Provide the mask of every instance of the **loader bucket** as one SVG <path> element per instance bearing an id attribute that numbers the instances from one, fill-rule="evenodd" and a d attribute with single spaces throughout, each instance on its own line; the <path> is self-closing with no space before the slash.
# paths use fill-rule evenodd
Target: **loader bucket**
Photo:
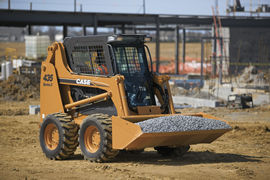
<path id="1" fill-rule="evenodd" d="M 200 117 L 219 121 L 226 123 L 227 127 L 222 129 L 196 130 L 175 131 L 171 132 L 166 130 L 166 128 L 172 128 L 170 127 L 166 127 L 166 120 L 158 124 L 157 126 L 162 126 L 163 131 L 161 132 L 146 132 L 141 129 L 143 129 L 139 124 L 150 120 L 153 121 L 158 120 L 157 117 L 163 117 L 172 119 L 177 116 L 159 115 L 142 115 L 136 116 L 122 117 L 112 116 L 112 145 L 114 149 L 124 149 L 131 150 L 142 149 L 147 147 L 166 146 L 170 146 L 174 147 L 202 143 L 211 143 L 226 132 L 231 130 L 231 128 L 226 122 L 207 114 L 203 113 L 198 113 L 196 114 L 185 114 L 177 115 L 178 118 L 191 117 Z"/>

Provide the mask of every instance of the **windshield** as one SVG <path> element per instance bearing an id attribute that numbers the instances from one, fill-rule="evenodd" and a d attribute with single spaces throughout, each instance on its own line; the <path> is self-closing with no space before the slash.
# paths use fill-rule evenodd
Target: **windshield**
<path id="1" fill-rule="evenodd" d="M 145 106 L 156 105 L 155 100 L 153 95 L 153 91 L 151 82 L 152 82 L 151 76 L 148 67 L 147 58 L 145 52 L 144 46 L 137 45 L 131 46 L 133 45 L 120 45 L 116 46 L 114 45 L 113 47 L 116 64 L 116 68 L 119 74 L 125 75 L 125 81 L 124 81 L 126 93 L 127 93 L 128 104 L 131 110 L 133 110 L 138 106 Z"/>
<path id="2" fill-rule="evenodd" d="M 145 72 L 149 72 L 145 54 L 144 47 L 128 46 L 114 46 L 114 50 L 116 62 L 117 69 L 119 73 L 125 75 L 132 76 L 136 74 L 144 74 Z"/>

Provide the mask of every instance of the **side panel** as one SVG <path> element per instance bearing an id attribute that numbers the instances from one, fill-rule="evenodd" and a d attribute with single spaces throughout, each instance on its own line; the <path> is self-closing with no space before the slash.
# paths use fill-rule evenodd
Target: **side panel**
<path id="1" fill-rule="evenodd" d="M 68 104 L 74 102 L 71 96 L 72 92 L 71 91 L 71 86 L 76 86 L 94 88 L 98 88 L 104 90 L 108 92 L 112 92 L 111 100 L 114 102 L 114 106 L 117 110 L 117 115 L 121 116 L 126 115 L 124 112 L 125 107 L 122 106 L 123 100 L 120 94 L 120 89 L 119 85 L 124 81 L 123 77 L 118 75 L 114 76 L 92 75 L 82 74 L 78 75 L 78 74 L 72 72 L 68 65 L 67 60 L 66 50 L 62 43 L 55 43 L 53 47 L 54 47 L 55 51 L 53 55 L 51 55 L 53 60 L 55 58 L 55 67 L 57 70 L 58 81 L 60 85 L 60 88 L 62 97 L 63 105 Z M 91 80 L 91 85 L 76 84 L 76 79 Z M 106 51 L 106 61 L 108 61 L 109 55 Z M 75 111 L 69 113 L 73 116 Z M 52 51 L 48 51 L 48 55 Z M 74 120 L 78 117 L 74 116 Z M 69 95 L 62 95 L 66 93 Z M 116 114 L 115 112 L 110 114 Z M 106 46 L 105 50 L 108 47 Z M 77 118 L 80 119 L 82 118 Z"/>
<path id="2" fill-rule="evenodd" d="M 42 65 L 41 77 L 40 86 L 40 95 L 41 115 L 41 123 L 45 117 L 49 114 L 55 113 L 58 112 L 64 112 L 63 104 L 62 101 L 59 89 L 59 86 L 55 69 L 53 65 L 51 63 L 43 62 Z"/>
<path id="3" fill-rule="evenodd" d="M 170 114 L 174 114 L 176 113 L 174 108 L 172 96 L 169 84 L 168 82 L 170 78 L 168 75 L 154 75 L 154 82 L 159 85 L 162 89 L 163 91 L 167 90 L 168 96 L 168 101 L 169 99 L 168 105 L 170 112 Z M 165 103 L 164 102 L 160 93 L 156 88 L 155 90 L 155 94 L 156 92 L 157 97 L 161 104 Z M 169 112 L 168 113 L 169 115 Z"/>
<path id="4" fill-rule="evenodd" d="M 112 147 L 115 149 L 125 149 L 128 145 L 134 141 L 143 134 L 141 130 L 140 126 L 125 120 L 117 116 L 112 116 Z M 135 147 L 134 149 L 136 149 Z"/>

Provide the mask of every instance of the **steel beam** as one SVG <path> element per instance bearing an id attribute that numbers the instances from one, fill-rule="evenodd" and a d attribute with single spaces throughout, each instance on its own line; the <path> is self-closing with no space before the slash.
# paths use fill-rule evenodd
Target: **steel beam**
<path id="1" fill-rule="evenodd" d="M 76 0 L 74 0 L 74 11 L 75 13 L 77 8 L 76 7 L 77 2 L 76 4 Z"/>
<path id="2" fill-rule="evenodd" d="M 205 40 L 214 40 L 215 43 L 218 40 L 220 43 L 223 39 L 224 38 L 213 36 L 215 37 L 202 37 L 201 42 L 201 79 L 203 75 L 203 71 L 204 55 L 204 44 Z M 221 42 L 220 46 L 221 44 L 221 54 L 219 64 L 219 83 L 221 84 L 223 83 L 222 79 L 223 77 L 221 76 L 223 76 L 222 72 L 223 56 L 223 45 Z M 214 68 L 216 68 L 216 63 L 215 61 Z M 216 47 L 214 47 L 214 51 L 216 51 Z M 215 57 L 216 55 L 216 53 L 212 55 Z M 215 73 L 214 75 L 216 75 Z M 212 65 L 213 67 L 213 64 Z M 212 72 L 213 74 L 213 71 Z"/>
<path id="3" fill-rule="evenodd" d="M 86 36 L 87 34 L 87 30 L 85 24 L 83 27 L 83 36 Z"/>
<path id="4" fill-rule="evenodd" d="M 203 84 L 203 70 L 204 56 L 204 40 L 202 37 L 201 42 L 201 65 L 200 80 L 200 84 Z"/>
<path id="5" fill-rule="evenodd" d="M 179 26 L 179 28 L 185 28 L 187 30 L 211 30 L 211 26 L 208 27 L 204 26 L 203 27 L 197 26 Z M 150 27 L 146 25 L 145 27 L 136 27 L 136 30 L 140 30 L 155 31 L 156 29 L 156 27 Z M 160 31 L 175 31 L 175 27 L 160 27 Z M 134 30 L 134 27 L 125 27 L 126 30 Z"/>
<path id="6" fill-rule="evenodd" d="M 121 27 L 121 33 L 124 34 L 125 34 L 125 24 L 122 24 Z"/>
<path id="7" fill-rule="evenodd" d="M 96 35 L 98 34 L 97 30 L 98 26 L 98 20 L 97 15 L 94 15 L 93 18 L 93 24 L 94 22 L 93 26 L 94 30 L 93 28 L 93 34 Z"/>
<path id="8" fill-rule="evenodd" d="M 219 83 L 222 84 L 223 84 L 223 71 L 222 73 L 223 67 L 223 46 L 222 39 L 221 37 L 219 41 L 220 43 L 220 53 L 221 53 L 220 57 L 219 61 L 220 59 L 219 64 Z"/>
<path id="9" fill-rule="evenodd" d="M 133 28 L 134 34 L 137 34 L 137 30 L 135 26 Z"/>
<path id="10" fill-rule="evenodd" d="M 183 66 L 184 66 L 186 55 L 186 30 L 184 29 L 181 31 L 183 32 L 182 35 L 182 56 Z"/>
<path id="11" fill-rule="evenodd" d="M 214 31 L 214 38 L 213 41 L 214 41 L 213 45 L 214 43 L 213 48 L 213 54 L 212 57 L 213 55 L 212 60 L 212 73 L 211 71 L 212 75 L 212 76 L 216 76 L 217 62 L 217 41 L 216 34 Z"/>
<path id="12" fill-rule="evenodd" d="M 177 25 L 175 29 L 175 74 L 179 74 L 179 26 Z"/>
<path id="13" fill-rule="evenodd" d="M 139 25 L 155 24 L 156 19 L 159 19 L 159 23 L 164 25 L 169 24 L 175 24 L 190 25 L 194 26 L 199 25 L 211 25 L 213 21 L 211 16 L 202 16 L 180 15 L 164 15 L 144 14 L 146 15 L 138 14 L 130 14 L 108 13 L 101 13 L 71 12 L 43 11 L 16 10 L 15 10 L 3 9 L 0 12 L 0 26 L 5 26 L 24 27 L 29 24 L 34 25 L 61 25 L 65 24 L 69 26 L 81 26 L 85 24 L 90 26 L 94 26 L 94 16 L 97 16 L 99 26 L 110 26 L 122 24 Z M 236 16 L 232 17 L 228 16 L 220 16 L 222 23 L 223 27 L 270 27 L 270 17 L 250 17 Z"/>
<path id="14" fill-rule="evenodd" d="M 67 37 L 68 33 L 68 29 L 67 25 L 63 25 L 63 38 Z"/>
<path id="15" fill-rule="evenodd" d="M 156 70 L 157 74 L 159 72 L 160 56 L 160 23 L 158 18 L 156 18 Z"/>
<path id="16" fill-rule="evenodd" d="M 32 26 L 30 25 L 27 26 L 28 35 L 32 35 Z"/>

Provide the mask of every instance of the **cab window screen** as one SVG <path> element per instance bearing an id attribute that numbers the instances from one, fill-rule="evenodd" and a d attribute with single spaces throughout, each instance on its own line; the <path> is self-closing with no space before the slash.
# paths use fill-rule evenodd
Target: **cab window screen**
<path id="1" fill-rule="evenodd" d="M 72 61 L 74 69 L 72 70 L 78 73 L 90 74 L 94 74 L 103 75 L 108 74 L 106 65 L 104 53 L 103 46 L 75 46 L 72 52 Z"/>
<path id="2" fill-rule="evenodd" d="M 118 70 L 119 70 L 120 74 L 126 74 L 143 73 L 146 71 L 144 59 L 144 53 L 143 48 L 133 47 L 114 47 L 115 56 Z"/>

